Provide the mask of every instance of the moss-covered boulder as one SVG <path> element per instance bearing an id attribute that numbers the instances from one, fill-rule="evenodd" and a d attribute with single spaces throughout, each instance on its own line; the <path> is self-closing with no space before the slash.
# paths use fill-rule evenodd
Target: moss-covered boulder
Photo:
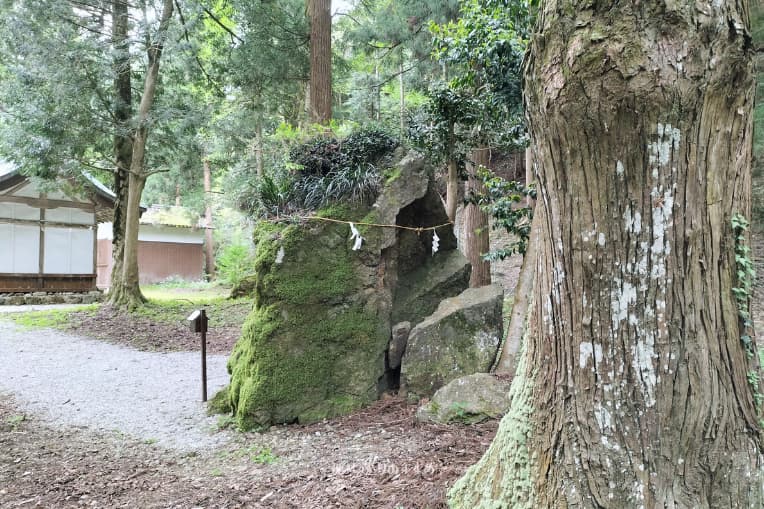
<path id="1" fill-rule="evenodd" d="M 226 395 L 240 428 L 264 427 L 275 423 L 312 422 L 350 412 L 378 398 L 381 392 L 397 385 L 398 372 L 389 366 L 388 352 L 393 321 L 393 303 L 399 281 L 405 280 L 408 274 L 437 267 L 440 259 L 456 248 L 456 241 L 441 202 L 434 190 L 431 173 L 420 156 L 410 154 L 400 159 L 373 207 L 336 206 L 298 224 L 262 222 L 255 229 L 256 250 L 253 282 L 254 308 L 246 321 L 228 364 L 232 380 Z M 434 257 L 431 250 L 432 232 L 357 224 L 365 240 L 360 250 L 354 251 L 348 223 L 338 221 L 404 226 L 414 228 L 447 225 L 438 229 L 443 254 Z M 453 296 L 464 288 L 457 285 L 448 289 Z"/>
<path id="2" fill-rule="evenodd" d="M 496 284 L 482 287 L 467 289 L 458 296 L 444 300 L 435 312 L 413 328 L 410 333 L 401 368 L 401 381 L 411 397 L 429 397 L 450 381 L 465 375 L 488 372 L 495 360 L 503 329 L 502 317 L 503 289 Z"/>
<path id="3" fill-rule="evenodd" d="M 503 416 L 509 408 L 510 402 L 509 396 L 510 380 L 501 378 L 489 373 L 478 373 L 455 379 L 437 391 L 429 402 L 425 403 L 417 410 L 416 417 L 418 421 L 423 422 L 475 424 L 491 419 L 497 419 Z"/>

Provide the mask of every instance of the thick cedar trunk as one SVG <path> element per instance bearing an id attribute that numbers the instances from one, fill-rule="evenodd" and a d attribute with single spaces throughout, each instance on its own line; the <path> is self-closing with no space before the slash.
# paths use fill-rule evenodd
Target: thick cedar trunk
<path id="1" fill-rule="evenodd" d="M 203 161 L 205 201 L 205 251 L 206 271 L 207 275 L 210 279 L 214 277 L 215 271 L 214 246 L 213 239 L 213 224 L 211 196 L 211 171 L 209 161 L 206 157 Z"/>
<path id="2" fill-rule="evenodd" d="M 112 7 L 112 44 L 115 52 L 114 65 L 115 78 L 114 83 L 115 92 L 114 107 L 114 115 L 118 130 L 114 137 L 114 152 L 115 162 L 114 185 L 115 198 L 112 227 L 113 235 L 112 245 L 113 263 L 111 278 L 111 287 L 121 284 L 124 249 L 124 237 L 126 221 L 125 213 L 128 194 L 128 174 L 132 157 L 132 139 L 129 132 L 129 121 L 132 115 L 132 97 L 128 34 L 129 28 L 129 21 L 127 3 L 123 0 L 114 0 Z"/>
<path id="3" fill-rule="evenodd" d="M 310 71 L 309 94 L 310 103 L 309 113 L 312 122 L 324 125 L 330 122 L 332 115 L 332 79 L 331 36 L 331 0 L 308 0 L 310 23 Z"/>
<path id="4" fill-rule="evenodd" d="M 472 266 L 470 281 L 470 287 L 478 287 L 491 284 L 490 263 L 484 260 L 482 256 L 490 251 L 488 214 L 480 209 L 476 204 L 468 204 L 464 209 L 465 249 L 466 255 Z M 476 176 L 476 172 L 479 167 L 488 167 L 490 152 L 488 148 L 478 148 L 471 151 L 470 161 L 467 166 L 469 176 L 466 190 L 468 195 L 479 194 L 485 190 L 481 180 Z M 451 177 L 449 168 L 449 182 Z"/>
<path id="5" fill-rule="evenodd" d="M 138 112 L 138 125 L 133 138 L 131 165 L 129 171 L 124 248 L 124 257 L 120 285 L 112 284 L 109 300 L 111 304 L 122 307 L 134 308 L 146 301 L 140 290 L 138 260 L 138 239 L 141 195 L 148 175 L 145 168 L 145 154 L 148 131 L 147 121 L 156 93 L 160 61 L 170 19 L 173 12 L 173 0 L 164 0 L 160 23 L 154 40 L 148 49 L 148 66 L 144 82 L 144 88 Z"/>
<path id="6" fill-rule="evenodd" d="M 732 289 L 736 284 L 735 237 L 729 222 L 735 212 L 749 216 L 753 83 L 747 14 L 741 2 L 700 1 L 591 3 L 551 0 L 542 4 L 539 36 L 533 40 L 526 78 L 526 98 L 539 179 L 536 213 L 541 223 L 535 287 L 520 361 L 511 392 L 512 405 L 486 455 L 449 493 L 453 507 L 715 508 L 764 506 L 761 435 L 753 394 L 762 390 L 749 384 L 746 374 L 760 371 L 742 344 L 738 311 Z"/>

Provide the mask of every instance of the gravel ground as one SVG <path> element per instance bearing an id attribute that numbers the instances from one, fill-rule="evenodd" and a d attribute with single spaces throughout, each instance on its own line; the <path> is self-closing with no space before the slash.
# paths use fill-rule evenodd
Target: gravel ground
<path id="1" fill-rule="evenodd" d="M 0 320 L 0 392 L 11 393 L 23 407 L 50 424 L 88 428 L 97 432 L 123 433 L 142 441 L 155 442 L 162 446 L 182 450 L 195 450 L 220 444 L 227 439 L 228 433 L 216 433 L 216 418 L 206 416 L 205 405 L 201 402 L 200 355 L 193 352 L 155 353 L 139 351 L 50 330 L 21 331 L 11 323 Z M 228 382 L 225 355 L 209 355 L 207 360 L 209 397 Z"/>

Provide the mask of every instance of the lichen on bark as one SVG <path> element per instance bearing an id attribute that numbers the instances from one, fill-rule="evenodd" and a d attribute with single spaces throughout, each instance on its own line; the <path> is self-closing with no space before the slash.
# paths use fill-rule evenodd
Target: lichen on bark
<path id="1" fill-rule="evenodd" d="M 531 474 L 531 466 L 533 459 L 528 440 L 532 431 L 533 397 L 536 369 L 528 361 L 527 348 L 529 327 L 526 331 L 521 344 L 516 371 L 510 390 L 510 410 L 502 419 L 496 437 L 488 450 L 478 463 L 470 468 L 465 474 L 449 491 L 449 502 L 452 507 L 479 509 L 509 508 L 522 509 L 535 509 L 535 497 Z M 534 309 L 531 301 L 530 309 Z"/>
<path id="2" fill-rule="evenodd" d="M 537 320 L 528 335 L 526 361 L 536 368 L 527 445 L 531 452 L 530 481 L 534 490 L 534 507 L 695 508 L 764 506 L 764 479 L 761 430 L 748 373 L 761 370 L 744 348 L 732 287 L 735 273 L 734 237 L 729 219 L 736 213 L 749 215 L 753 86 L 752 49 L 746 2 L 695 1 L 598 3 L 551 0 L 540 5 L 538 34 L 534 37 L 526 68 L 526 102 L 539 187 L 536 213 L 541 222 L 535 287 Z M 510 466 L 493 447 L 478 469 L 467 474 L 477 483 L 459 482 L 454 507 L 516 507 L 506 501 L 516 482 L 486 483 L 480 479 L 502 479 Z M 496 441 L 509 445 L 500 431 Z"/>

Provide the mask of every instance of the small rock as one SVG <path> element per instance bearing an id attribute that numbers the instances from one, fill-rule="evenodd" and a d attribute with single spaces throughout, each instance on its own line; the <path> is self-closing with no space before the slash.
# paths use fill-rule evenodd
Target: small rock
<path id="1" fill-rule="evenodd" d="M 392 336 L 388 353 L 388 361 L 390 369 L 395 369 L 399 367 L 404 353 L 411 329 L 411 323 L 407 321 L 396 324 L 392 328 Z"/>
<path id="2" fill-rule="evenodd" d="M 510 384 L 509 380 L 497 378 L 494 374 L 478 373 L 455 379 L 437 391 L 431 401 L 421 406 L 417 411 L 416 418 L 421 422 L 455 423 L 474 424 L 490 419 L 497 419 L 504 415 L 510 406 L 509 392 Z"/>
<path id="3" fill-rule="evenodd" d="M 422 398 L 431 396 L 439 389 L 454 379 L 465 375 L 488 372 L 494 362 L 503 331 L 502 315 L 503 291 L 497 284 L 467 289 L 458 296 L 443 300 L 436 311 L 411 330 L 401 366 L 401 381 L 411 396 Z"/>

